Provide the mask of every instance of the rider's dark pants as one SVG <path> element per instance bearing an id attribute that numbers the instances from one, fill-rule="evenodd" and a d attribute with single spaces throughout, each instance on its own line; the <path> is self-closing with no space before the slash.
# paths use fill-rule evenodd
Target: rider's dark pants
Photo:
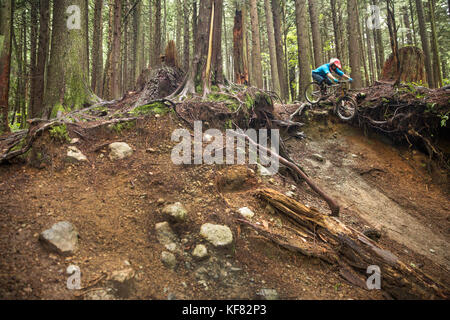
<path id="1" fill-rule="evenodd" d="M 323 77 L 320 75 L 316 73 L 312 73 L 312 76 L 313 80 L 320 84 L 322 84 L 322 83 L 324 80 L 326 84 L 331 85 L 332 83 L 329 79 L 328 77 Z"/>

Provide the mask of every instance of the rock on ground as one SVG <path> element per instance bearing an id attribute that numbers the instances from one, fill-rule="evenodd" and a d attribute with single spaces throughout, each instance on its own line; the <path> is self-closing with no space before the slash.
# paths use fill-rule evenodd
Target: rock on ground
<path id="1" fill-rule="evenodd" d="M 155 225 L 155 229 L 157 238 L 160 243 L 165 246 L 166 246 L 178 243 L 178 238 L 172 230 L 168 222 L 163 222 Z"/>
<path id="2" fill-rule="evenodd" d="M 88 160 L 86 156 L 76 147 L 75 146 L 71 146 L 67 149 L 69 149 L 67 153 L 67 160 L 71 162 L 81 162 L 86 161 Z"/>
<path id="3" fill-rule="evenodd" d="M 220 225 L 215 225 L 208 223 L 201 226 L 200 235 L 210 242 L 216 247 L 222 247 L 230 245 L 233 241 L 233 235 L 229 227 Z"/>
<path id="4" fill-rule="evenodd" d="M 196 246 L 192 253 L 193 256 L 199 260 L 206 258 L 208 256 L 208 252 L 206 246 L 205 246 L 201 244 Z"/>
<path id="5" fill-rule="evenodd" d="M 252 210 L 247 207 L 243 207 L 238 210 L 241 215 L 242 216 L 247 219 L 248 219 L 252 218 L 255 214 Z"/>
<path id="6" fill-rule="evenodd" d="M 70 222 L 65 221 L 54 224 L 51 228 L 44 231 L 40 234 L 39 239 L 43 244 L 47 248 L 60 254 L 65 256 L 69 256 L 74 254 L 78 247 L 78 233 L 76 229 Z"/>
<path id="7" fill-rule="evenodd" d="M 109 281 L 110 286 L 115 290 L 117 296 L 121 298 L 128 298 L 132 293 L 134 289 L 135 272 L 132 268 L 128 268 L 123 270 L 118 271 L 114 271 L 111 275 Z"/>
<path id="8" fill-rule="evenodd" d="M 265 300 L 279 300 L 279 296 L 276 290 L 274 289 L 261 289 L 257 294 L 259 297 Z"/>
<path id="9" fill-rule="evenodd" d="M 168 215 L 171 220 L 177 222 L 183 222 L 186 220 L 187 216 L 187 211 L 185 207 L 179 202 L 165 206 L 162 210 L 162 213 Z"/>
<path id="10" fill-rule="evenodd" d="M 163 251 L 161 254 L 161 260 L 164 265 L 168 268 L 173 270 L 174 269 L 175 269 L 177 262 L 175 255 L 169 252 Z"/>
<path id="11" fill-rule="evenodd" d="M 109 157 L 111 161 L 119 160 L 123 159 L 132 155 L 133 151 L 129 145 L 125 143 L 121 142 L 116 142 L 109 145 L 110 153 Z"/>

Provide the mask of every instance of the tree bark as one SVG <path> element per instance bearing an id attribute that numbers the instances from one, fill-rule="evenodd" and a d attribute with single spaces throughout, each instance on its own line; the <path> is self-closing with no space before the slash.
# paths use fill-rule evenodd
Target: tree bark
<path id="1" fill-rule="evenodd" d="M 336 0 L 330 0 L 332 19 L 333 25 L 334 39 L 336 51 L 336 56 L 340 58 L 338 59 L 343 59 L 341 44 L 340 40 L 341 38 L 339 25 L 338 21 L 337 14 Z"/>
<path id="2" fill-rule="evenodd" d="M 358 20 L 359 18 L 357 14 L 357 0 L 347 0 L 348 20 L 348 30 L 349 42 L 348 46 L 349 52 L 351 72 L 351 76 L 353 79 L 353 88 L 362 88 L 362 78 L 360 60 L 360 55 L 358 31 Z"/>
<path id="3" fill-rule="evenodd" d="M 271 4 L 270 0 L 264 0 L 265 5 L 266 17 L 266 23 L 268 38 L 269 53 L 270 57 L 271 73 L 271 77 L 273 89 L 277 94 L 281 95 L 280 83 L 279 79 L 279 75 L 276 56 L 275 42 L 273 22 L 273 17 Z"/>
<path id="4" fill-rule="evenodd" d="M 442 75 L 441 70 L 441 62 L 437 37 L 436 23 L 435 14 L 435 0 L 428 0 L 429 11 L 431 26 L 431 47 L 433 55 L 433 71 L 434 81 L 435 87 L 442 87 L 443 83 Z"/>
<path id="5" fill-rule="evenodd" d="M 245 14 L 241 8 L 237 8 L 235 13 L 233 35 L 233 50 L 234 66 L 235 82 L 238 84 L 242 84 L 249 85 L 249 77 L 248 60 L 246 46 Z"/>
<path id="6" fill-rule="evenodd" d="M 10 81 L 11 53 L 12 28 L 13 22 L 13 15 L 12 0 L 1 1 L 0 8 L 0 79 L 0 108 L 1 112 L 0 125 L 0 134 L 11 131 L 8 124 L 8 114 L 9 108 L 8 101 Z"/>
<path id="7" fill-rule="evenodd" d="M 252 40 L 252 46 L 253 74 L 255 81 L 255 85 L 259 88 L 263 88 L 262 66 L 261 59 L 260 31 L 259 26 L 258 8 L 256 0 L 250 0 L 250 14 L 251 18 Z"/>
<path id="8" fill-rule="evenodd" d="M 44 116 L 49 118 L 54 107 L 61 104 L 67 108 L 79 108 L 91 100 L 87 76 L 88 70 L 86 53 L 87 53 L 85 37 L 86 24 L 87 22 L 85 12 L 86 8 L 84 0 L 62 0 L 53 2 L 53 23 L 52 32 L 51 53 L 44 99 Z M 73 5 L 78 6 L 79 10 L 68 11 L 68 8 Z M 78 19 L 80 23 L 79 27 L 77 24 Z M 67 28 L 69 24 L 72 28 Z"/>
<path id="9" fill-rule="evenodd" d="M 122 9 L 122 5 L 120 0 L 111 0 L 110 4 L 112 7 L 110 20 L 111 36 L 111 42 L 109 52 L 109 59 L 108 68 L 106 72 L 106 76 L 105 87 L 106 91 L 104 94 L 106 98 L 110 100 L 117 99 L 120 97 L 120 76 L 121 70 L 120 66 L 121 62 L 121 27 Z"/>
<path id="10" fill-rule="evenodd" d="M 154 48 L 153 56 L 154 60 L 151 66 L 155 66 L 159 65 L 160 61 L 161 49 L 161 0 L 155 0 L 155 25 L 153 42 Z"/>
<path id="11" fill-rule="evenodd" d="M 299 71 L 299 96 L 303 96 L 302 95 L 305 89 L 311 81 L 311 73 L 310 52 L 310 48 L 307 31 L 307 5 L 306 0 L 296 0 L 295 3 L 296 20 L 297 28 L 298 53 Z"/>
<path id="12" fill-rule="evenodd" d="M 190 37 L 189 30 L 190 32 L 189 23 L 189 0 L 184 0 L 183 6 L 184 20 L 184 28 L 183 55 L 183 63 L 184 69 L 186 72 L 189 68 L 190 60 Z"/>
<path id="13" fill-rule="evenodd" d="M 320 31 L 319 26 L 319 21 L 317 5 L 317 0 L 309 0 L 309 12 L 311 25 L 312 35 L 314 54 L 314 62 L 313 66 L 320 66 L 324 62 L 322 58 L 322 47 Z"/>
<path id="14" fill-rule="evenodd" d="M 93 39 L 92 62 L 92 68 L 91 89 L 93 92 L 100 96 L 102 95 L 102 90 L 103 60 L 103 22 L 102 18 L 103 0 L 95 0 L 94 17 Z"/>
<path id="15" fill-rule="evenodd" d="M 279 77 L 281 93 L 281 98 L 285 100 L 289 99 L 289 95 L 285 59 L 282 44 L 283 43 L 281 33 L 281 11 L 280 0 L 272 0 L 273 21 L 274 29 L 275 45 L 277 60 L 277 65 Z"/>
<path id="16" fill-rule="evenodd" d="M 223 84 L 224 80 L 223 67 L 222 44 L 222 24 L 223 0 L 214 0 L 214 21 L 213 32 L 212 55 L 211 65 L 212 73 L 211 77 L 213 85 Z"/>
<path id="17" fill-rule="evenodd" d="M 37 43 L 38 25 L 39 27 L 38 18 L 38 14 L 39 10 L 37 1 L 31 1 L 31 18 L 30 20 L 31 24 L 30 45 L 31 43 L 30 52 L 30 90 L 29 109 L 28 113 L 29 117 L 32 117 L 34 106 L 34 101 L 35 103 L 34 96 L 36 95 L 37 79 Z"/>
<path id="18" fill-rule="evenodd" d="M 431 58 L 431 54 L 427 30 L 425 22 L 425 18 L 422 0 L 415 0 L 418 18 L 419 26 L 419 30 L 422 44 L 422 48 L 424 52 L 425 56 L 425 66 L 428 80 L 428 84 L 431 88 L 435 88 L 433 73 Z"/>
<path id="19" fill-rule="evenodd" d="M 47 67 L 49 44 L 49 29 L 50 11 L 49 0 L 40 0 L 39 16 L 39 35 L 38 50 L 37 61 L 36 74 L 35 78 L 36 84 L 35 94 L 31 97 L 33 100 L 30 118 L 36 118 L 41 116 L 43 111 L 43 101 L 45 86 L 45 74 Z"/>

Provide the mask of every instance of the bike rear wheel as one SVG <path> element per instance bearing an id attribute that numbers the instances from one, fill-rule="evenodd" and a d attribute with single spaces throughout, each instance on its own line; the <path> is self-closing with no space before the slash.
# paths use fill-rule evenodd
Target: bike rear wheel
<path id="1" fill-rule="evenodd" d="M 317 83 L 315 82 L 311 82 L 305 89 L 305 97 L 307 101 L 311 104 L 316 104 L 321 100 L 322 96 L 322 90 L 321 86 Z"/>
<path id="2" fill-rule="evenodd" d="M 340 119 L 345 121 L 349 121 L 355 117 L 357 112 L 357 103 L 352 97 L 348 96 L 344 96 L 340 98 L 339 98 L 337 102 L 336 103 L 335 111 L 337 115 Z"/>

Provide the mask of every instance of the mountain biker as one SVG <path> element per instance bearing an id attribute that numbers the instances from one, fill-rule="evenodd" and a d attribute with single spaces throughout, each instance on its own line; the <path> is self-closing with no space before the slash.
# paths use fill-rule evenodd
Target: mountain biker
<path id="1" fill-rule="evenodd" d="M 321 85 L 325 82 L 327 84 L 331 86 L 333 82 L 338 83 L 339 81 L 332 75 L 332 71 L 341 77 L 347 78 L 352 83 L 353 79 L 347 75 L 341 70 L 342 66 L 340 60 L 336 58 L 332 58 L 330 62 L 321 66 L 315 70 L 312 71 L 312 76 L 315 82 Z"/>

